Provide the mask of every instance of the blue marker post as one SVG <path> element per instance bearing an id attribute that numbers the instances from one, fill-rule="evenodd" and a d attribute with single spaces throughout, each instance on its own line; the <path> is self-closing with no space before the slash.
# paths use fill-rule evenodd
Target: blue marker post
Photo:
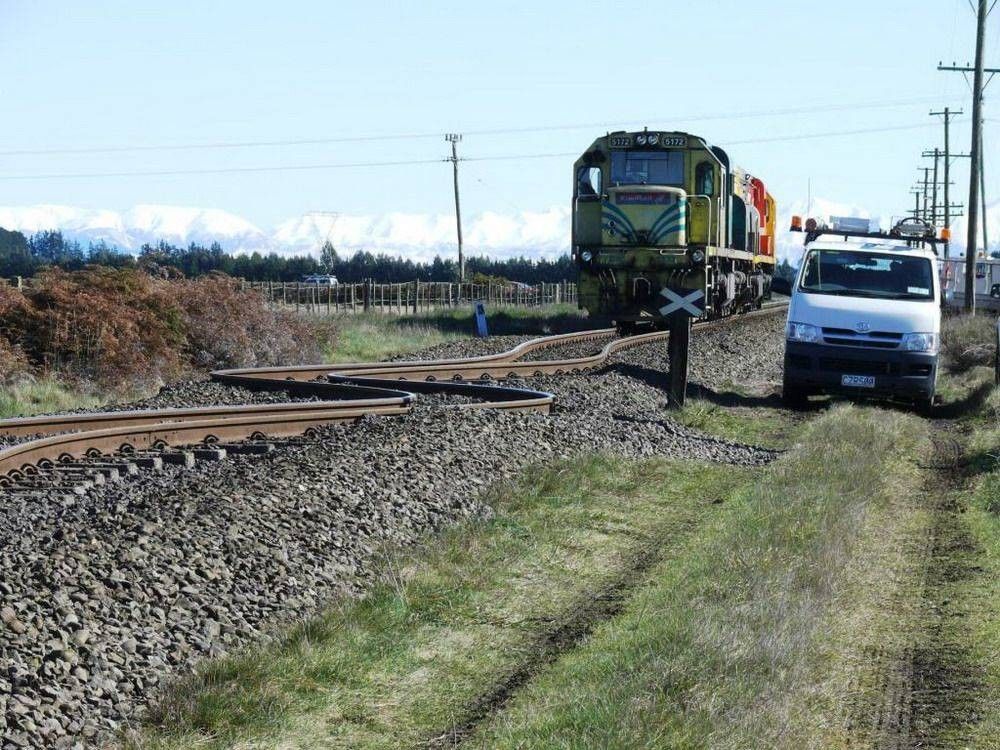
<path id="1" fill-rule="evenodd" d="M 488 329 L 484 301 L 475 301 L 474 306 L 475 328 L 474 333 L 475 337 L 484 338 L 488 337 Z"/>

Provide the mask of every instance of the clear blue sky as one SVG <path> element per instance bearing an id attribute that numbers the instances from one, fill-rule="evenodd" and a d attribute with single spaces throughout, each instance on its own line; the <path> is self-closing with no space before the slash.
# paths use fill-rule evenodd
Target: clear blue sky
<path id="1" fill-rule="evenodd" d="M 781 202 L 804 197 L 809 176 L 814 195 L 867 206 L 879 214 L 905 210 L 921 150 L 940 143 L 940 123 L 927 112 L 944 104 L 971 109 L 963 76 L 935 71 L 938 59 L 971 59 L 975 23 L 966 0 L 852 0 L 819 4 L 794 0 L 666 2 L 343 2 L 250 0 L 153 3 L 134 0 L 0 0 L 0 151 L 263 141 L 642 122 L 651 127 L 685 129 L 720 143 L 852 129 L 919 126 L 915 129 L 845 137 L 732 145 L 733 159 L 763 177 Z M 435 138 L 246 148 L 77 154 L 0 155 L 0 206 L 50 203 L 123 209 L 141 202 L 216 207 L 239 213 L 262 226 L 315 209 L 357 213 L 451 211 L 450 167 L 446 164 L 311 171 L 77 179 L 7 180 L 5 176 L 298 165 L 430 159 L 446 156 L 446 143 Z M 571 156 L 548 158 L 463 163 L 463 211 L 540 210 L 569 201 Z M 460 151 L 469 157 L 580 152 L 606 127 L 466 136 Z M 919 102 L 901 106 L 747 117 L 746 113 L 903 100 Z M 991 20 L 986 62 L 1000 64 L 1000 17 Z M 993 197 L 1000 188 L 1000 159 L 986 166 Z M 955 146 L 968 147 L 968 120 L 955 127 Z M 964 169 L 957 173 L 959 195 L 966 189 Z M 692 116 L 723 116 L 694 122 Z"/>

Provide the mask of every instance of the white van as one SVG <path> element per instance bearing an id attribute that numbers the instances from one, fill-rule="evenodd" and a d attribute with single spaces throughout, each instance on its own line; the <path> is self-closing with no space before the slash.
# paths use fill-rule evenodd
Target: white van
<path id="1" fill-rule="evenodd" d="M 927 247 L 937 241 L 932 227 L 906 219 L 888 233 L 832 230 L 807 224 L 807 240 L 801 266 L 793 287 L 788 313 L 784 362 L 783 398 L 790 404 L 802 404 L 810 394 L 828 392 L 905 399 L 928 410 L 933 403 L 937 377 L 941 322 L 941 294 L 936 253 Z"/>

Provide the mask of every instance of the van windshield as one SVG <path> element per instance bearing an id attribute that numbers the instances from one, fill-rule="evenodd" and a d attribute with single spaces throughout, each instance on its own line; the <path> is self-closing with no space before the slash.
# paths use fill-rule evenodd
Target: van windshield
<path id="1" fill-rule="evenodd" d="M 934 295 L 932 263 L 929 259 L 883 253 L 819 249 L 809 251 L 805 259 L 799 290 L 810 293 L 892 299 L 933 300 Z"/>

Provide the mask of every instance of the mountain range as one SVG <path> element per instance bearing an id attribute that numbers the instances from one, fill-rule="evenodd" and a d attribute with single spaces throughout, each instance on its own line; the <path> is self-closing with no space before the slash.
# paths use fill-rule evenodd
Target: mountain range
<path id="1" fill-rule="evenodd" d="M 163 241 L 182 246 L 192 243 L 207 246 L 215 241 L 231 253 L 274 252 L 281 254 L 316 254 L 327 239 L 344 255 L 361 249 L 427 261 L 437 255 L 448 256 L 456 252 L 454 215 L 392 213 L 369 215 L 310 213 L 288 219 L 267 230 L 238 215 L 220 209 L 141 204 L 123 211 L 54 205 L 16 207 L 0 207 L 0 227 L 29 234 L 53 229 L 84 244 L 101 241 L 127 252 L 137 252 L 143 244 Z M 465 252 L 501 258 L 518 256 L 554 258 L 570 250 L 570 208 L 553 207 L 543 211 L 511 213 L 484 212 L 466 219 L 463 228 Z M 801 236 L 786 232 L 792 214 L 806 215 L 806 200 L 785 203 L 778 215 L 778 255 L 795 261 L 801 249 Z M 817 197 L 810 202 L 812 216 L 870 217 L 862 208 Z M 1000 200 L 987 207 L 988 225 L 993 248 L 1000 239 Z M 953 225 L 954 247 L 960 253 L 964 245 L 965 219 L 959 218 Z"/>

